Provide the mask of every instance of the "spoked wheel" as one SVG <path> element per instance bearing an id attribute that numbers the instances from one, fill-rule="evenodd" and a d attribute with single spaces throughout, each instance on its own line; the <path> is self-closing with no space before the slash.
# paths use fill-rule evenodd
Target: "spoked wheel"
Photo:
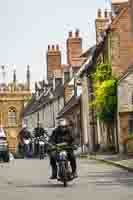
<path id="1" fill-rule="evenodd" d="M 64 187 L 67 187 L 67 181 L 68 180 L 64 179 Z"/>
<path id="2" fill-rule="evenodd" d="M 44 159 L 44 154 L 40 154 L 40 160 Z"/>
<path id="3" fill-rule="evenodd" d="M 42 159 L 44 159 L 44 152 L 43 147 L 40 147 L 39 152 L 40 161 Z"/>
<path id="4" fill-rule="evenodd" d="M 65 165 L 66 164 L 62 164 L 62 174 L 64 187 L 67 187 L 68 183 L 67 185 L 67 171 Z"/>

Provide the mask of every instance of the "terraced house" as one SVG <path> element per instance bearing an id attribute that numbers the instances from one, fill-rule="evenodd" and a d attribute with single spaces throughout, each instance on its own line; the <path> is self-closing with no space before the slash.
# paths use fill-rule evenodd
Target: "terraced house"
<path id="1" fill-rule="evenodd" d="M 40 121 L 45 129 L 50 129 L 54 128 L 57 124 L 57 118 L 61 116 L 58 115 L 67 103 L 72 97 L 74 93 L 74 84 L 69 84 L 69 80 L 71 82 L 72 79 L 74 75 L 79 69 L 81 65 L 81 64 L 84 60 L 85 59 L 79 56 L 82 54 L 82 39 L 79 34 L 80 34 L 78 30 L 74 32 L 70 31 L 68 35 L 68 37 L 66 41 L 66 49 L 67 53 L 66 55 L 67 59 L 67 63 L 66 64 L 62 64 L 62 55 L 60 50 L 59 45 L 48 45 L 48 49 L 46 54 L 47 60 L 47 78 L 48 82 L 44 84 L 40 84 L 42 85 L 40 87 L 36 87 L 36 91 L 31 101 L 24 111 L 23 116 L 23 120 L 27 123 L 28 127 L 31 131 L 34 129 L 37 124 L 38 121 Z M 74 124 L 79 124 L 75 121 L 73 121 Z M 68 118 L 71 118 L 71 115 L 69 115 Z"/>

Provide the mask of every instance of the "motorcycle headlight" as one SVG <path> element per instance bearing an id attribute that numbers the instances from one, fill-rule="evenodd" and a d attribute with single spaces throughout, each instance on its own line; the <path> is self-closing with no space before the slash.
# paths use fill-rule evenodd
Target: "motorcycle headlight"
<path id="1" fill-rule="evenodd" d="M 43 141 L 39 141 L 40 146 L 41 145 L 44 145 L 44 142 Z"/>
<path id="2" fill-rule="evenodd" d="M 66 160 L 67 156 L 67 152 L 65 151 L 63 151 L 59 153 L 59 159 L 62 160 Z"/>

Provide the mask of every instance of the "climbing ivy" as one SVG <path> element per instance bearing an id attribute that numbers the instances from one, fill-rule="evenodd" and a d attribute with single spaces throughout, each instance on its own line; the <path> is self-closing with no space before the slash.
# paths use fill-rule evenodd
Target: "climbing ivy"
<path id="1" fill-rule="evenodd" d="M 112 120 L 116 112 L 117 106 L 117 79 L 111 75 L 111 66 L 107 64 L 100 64 L 99 66 L 98 64 L 96 71 L 93 75 L 93 79 L 95 87 L 94 94 L 95 92 L 95 99 L 92 103 L 93 106 L 95 106 L 96 112 L 96 114 L 99 119 L 99 120 L 106 121 Z"/>
<path id="2" fill-rule="evenodd" d="M 106 80 L 110 79 L 111 75 L 111 66 L 108 64 L 99 64 L 96 69 L 96 72 L 92 75 L 94 82 L 100 82 L 100 83 Z"/>

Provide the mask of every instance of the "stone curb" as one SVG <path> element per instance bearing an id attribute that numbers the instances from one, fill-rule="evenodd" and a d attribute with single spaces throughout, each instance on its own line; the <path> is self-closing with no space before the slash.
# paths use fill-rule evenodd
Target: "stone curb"
<path id="1" fill-rule="evenodd" d="M 118 163 L 117 162 L 105 159 L 94 157 L 96 156 L 91 156 L 88 158 L 99 161 L 109 164 L 110 164 L 115 166 L 129 171 L 129 172 L 133 172 L 133 168 L 126 166 L 122 164 Z"/>

